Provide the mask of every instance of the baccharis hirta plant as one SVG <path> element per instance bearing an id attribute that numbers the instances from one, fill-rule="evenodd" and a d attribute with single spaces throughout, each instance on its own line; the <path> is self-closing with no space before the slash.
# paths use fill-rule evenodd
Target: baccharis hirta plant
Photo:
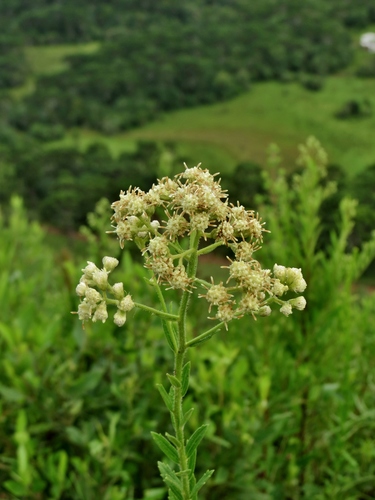
<path id="1" fill-rule="evenodd" d="M 201 425 L 187 440 L 184 428 L 194 409 L 184 411 L 182 403 L 189 386 L 190 361 L 185 362 L 187 351 L 210 338 L 223 327 L 227 329 L 230 322 L 248 314 L 254 317 L 271 315 L 271 304 L 279 305 L 281 313 L 288 316 L 294 309 L 303 310 L 307 302 L 302 295 L 291 299 L 284 298 L 288 291 L 302 293 L 307 286 L 300 269 L 290 268 L 275 264 L 273 270 L 263 269 L 254 256 L 263 241 L 264 225 L 258 214 L 241 206 L 229 204 L 226 193 L 222 189 L 219 180 L 198 165 L 183 172 L 172 179 L 164 177 L 147 192 L 134 187 L 120 193 L 120 199 L 112 204 L 114 212 L 112 219 L 114 230 L 123 249 L 125 241 L 133 241 L 142 253 L 146 266 L 150 271 L 150 293 L 156 293 L 160 303 L 159 309 L 135 301 L 121 283 L 110 284 L 109 276 L 118 264 L 118 259 L 104 256 L 102 270 L 90 261 L 83 271 L 83 275 L 76 290 L 82 300 L 78 308 L 79 318 L 83 321 L 107 321 L 110 307 L 115 310 L 113 322 L 120 327 L 124 325 L 128 312 L 135 308 L 141 308 L 161 318 L 166 339 L 175 356 L 173 374 L 167 374 L 170 384 L 168 392 L 162 384 L 158 388 L 171 416 L 174 435 L 153 433 L 154 440 L 169 460 L 158 464 L 160 472 L 168 488 L 170 500 L 196 500 L 200 489 L 212 474 L 212 470 L 208 471 L 197 481 L 194 474 L 197 448 L 205 433 L 207 425 Z M 197 277 L 198 257 L 208 254 L 222 245 L 231 249 L 231 258 L 228 257 L 228 279 L 226 283 L 208 282 Z M 200 298 L 208 301 L 208 313 L 215 322 L 213 327 L 192 338 L 187 329 L 187 315 L 191 295 L 197 292 Z M 164 290 L 177 289 L 181 296 L 178 310 L 171 310 L 167 305 Z"/>

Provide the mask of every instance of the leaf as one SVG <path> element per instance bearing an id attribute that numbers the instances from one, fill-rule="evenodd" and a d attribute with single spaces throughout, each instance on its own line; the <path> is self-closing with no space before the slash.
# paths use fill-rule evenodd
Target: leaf
<path id="1" fill-rule="evenodd" d="M 187 442 L 186 449 L 187 458 L 188 457 L 190 457 L 192 453 L 196 450 L 199 444 L 203 438 L 206 432 L 208 425 L 204 424 L 196 430 Z"/>
<path id="2" fill-rule="evenodd" d="M 192 408 L 186 412 L 183 417 L 183 420 L 182 425 L 185 426 L 185 425 L 194 411 L 194 408 Z"/>
<path id="3" fill-rule="evenodd" d="M 102 378 L 104 372 L 104 368 L 95 367 L 90 371 L 81 375 L 72 385 L 69 390 L 70 394 L 76 397 L 84 396 L 89 392 L 94 390 L 98 385 Z"/>
<path id="4" fill-rule="evenodd" d="M 177 477 L 189 476 L 191 473 L 192 472 L 191 469 L 188 469 L 178 472 L 175 473 Z"/>
<path id="5" fill-rule="evenodd" d="M 177 349 L 176 340 L 174 336 L 171 324 L 164 320 L 162 320 L 164 334 L 166 338 L 168 344 L 172 351 L 175 353 Z"/>
<path id="6" fill-rule="evenodd" d="M 175 447 L 164 437 L 160 434 L 153 432 L 151 432 L 152 436 L 154 440 L 161 450 L 169 459 L 178 464 L 179 463 L 179 459 L 177 451 Z"/>
<path id="7" fill-rule="evenodd" d="M 196 484 L 191 492 L 191 496 L 193 496 L 197 494 L 198 492 L 204 485 L 207 481 L 212 475 L 214 471 L 215 470 L 207 470 Z"/>
<path id="8" fill-rule="evenodd" d="M 187 344 L 188 347 L 195 347 L 200 344 L 207 341 L 208 340 L 214 335 L 220 332 L 220 329 L 215 329 L 214 331 L 210 331 L 214 329 L 211 329 L 211 330 L 194 339 L 190 340 Z"/>
<path id="9" fill-rule="evenodd" d="M 3 338 L 4 340 L 7 344 L 8 348 L 12 348 L 14 345 L 14 337 L 12 334 L 11 328 L 9 327 L 4 323 L 0 323 L 0 338 Z"/>
<path id="10" fill-rule="evenodd" d="M 3 398 L 7 401 L 15 403 L 21 403 L 25 398 L 24 394 L 19 391 L 16 389 L 2 385 L 0 385 L 0 393 Z"/>
<path id="11" fill-rule="evenodd" d="M 158 389 L 169 411 L 172 412 L 173 410 L 173 404 L 171 399 L 167 392 L 162 384 L 157 384 L 156 386 Z"/>
<path id="12" fill-rule="evenodd" d="M 24 496 L 27 492 L 25 486 L 17 482 L 12 480 L 9 480 L 4 482 L 4 484 L 5 488 L 13 494 L 17 496 Z"/>
<path id="13" fill-rule="evenodd" d="M 195 452 L 191 454 L 191 455 L 188 459 L 188 466 L 189 468 L 192 472 L 192 477 L 194 480 L 194 475 L 193 475 L 195 468 L 196 462 L 197 452 L 195 449 Z"/>
<path id="14" fill-rule="evenodd" d="M 167 376 L 169 380 L 173 386 L 178 388 L 181 387 L 181 382 L 174 376 L 167 373 Z"/>
<path id="15" fill-rule="evenodd" d="M 189 360 L 184 366 L 182 370 L 182 397 L 184 397 L 187 391 L 189 386 L 190 368 L 191 364 Z"/>
<path id="16" fill-rule="evenodd" d="M 168 494 L 169 492 L 168 499 L 169 500 L 183 500 L 183 499 L 182 495 L 179 496 L 175 495 L 169 488 Z"/>
<path id="17" fill-rule="evenodd" d="M 176 437 L 173 436 L 166 432 L 165 434 L 168 439 L 171 443 L 175 445 L 176 448 L 179 448 L 180 445 Z"/>
<path id="18" fill-rule="evenodd" d="M 174 471 L 169 467 L 169 465 L 159 461 L 158 463 L 158 467 L 162 478 L 170 490 L 169 493 L 169 497 L 178 500 L 184 500 L 182 494 L 182 487 L 181 482 Z"/>

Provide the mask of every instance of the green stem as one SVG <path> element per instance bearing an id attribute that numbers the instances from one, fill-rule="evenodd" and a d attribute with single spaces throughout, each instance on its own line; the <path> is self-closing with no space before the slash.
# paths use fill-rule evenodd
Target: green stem
<path id="1" fill-rule="evenodd" d="M 161 289 L 158 283 L 156 278 L 154 277 L 152 281 L 152 285 L 156 288 L 157 295 L 159 299 L 162 308 L 164 312 L 168 314 L 168 311 L 166 303 Z M 169 337 L 172 341 L 172 343 L 174 348 L 174 352 L 176 352 L 177 348 L 177 346 L 174 332 L 171 324 L 169 321 L 165 321 L 165 329 L 166 327 L 169 333 Z"/>
<path id="2" fill-rule="evenodd" d="M 220 246 L 224 245 L 224 242 L 221 240 L 219 241 L 201 249 L 197 252 L 198 256 L 210 253 L 212 251 Z"/>
<path id="3" fill-rule="evenodd" d="M 216 333 L 224 326 L 225 328 L 225 324 L 226 323 L 222 322 L 216 325 L 212 328 L 191 340 L 186 343 L 186 347 L 189 348 L 189 347 L 193 347 L 198 344 L 207 340 L 213 336 Z"/>
<path id="4" fill-rule="evenodd" d="M 146 311 L 153 314 L 157 315 L 163 319 L 171 321 L 177 321 L 179 320 L 179 316 L 165 312 L 137 302 L 134 302 L 135 307 L 137 307 Z"/>
<path id="5" fill-rule="evenodd" d="M 180 302 L 178 326 L 178 348 L 175 354 L 174 371 L 174 376 L 182 383 L 182 371 L 185 354 L 187 349 L 186 332 L 186 317 L 191 293 L 188 291 L 184 291 Z M 178 451 L 180 472 L 188 470 L 188 461 L 186 453 L 184 431 L 182 401 L 183 403 L 182 387 L 174 387 L 173 420 L 177 439 L 179 443 Z M 190 247 L 192 251 L 190 257 L 187 270 L 188 277 L 194 279 L 196 274 L 198 259 L 197 251 L 200 237 L 199 233 L 192 233 L 190 241 Z M 182 483 L 183 497 L 184 500 L 190 500 L 190 489 L 189 478 L 187 474 L 183 474 L 181 478 Z"/>

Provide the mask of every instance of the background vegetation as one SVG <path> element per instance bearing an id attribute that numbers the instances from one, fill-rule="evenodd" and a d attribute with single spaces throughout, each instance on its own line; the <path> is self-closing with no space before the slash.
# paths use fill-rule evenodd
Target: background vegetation
<path id="1" fill-rule="evenodd" d="M 188 404 L 195 405 L 197 422 L 209 422 L 209 436 L 203 443 L 199 469 L 217 469 L 203 499 L 374 499 L 374 312 L 371 232 L 375 223 L 374 63 L 375 56 L 358 48 L 359 33 L 374 28 L 375 12 L 372 0 L 293 1 L 191 0 L 177 5 L 175 1 L 121 0 L 81 2 L 2 0 L 0 5 L 0 295 L 3 313 L 0 322 L 0 496 L 5 498 L 120 499 L 164 500 L 165 493 L 155 465 L 160 454 L 150 439 L 150 430 L 165 430 L 168 420 L 154 387 L 170 369 L 170 357 L 157 320 L 138 311 L 121 330 L 107 324 L 83 329 L 70 312 L 77 308 L 74 286 L 87 259 L 99 261 L 104 254 L 120 257 L 118 245 L 104 233 L 110 229 L 108 200 L 117 200 L 119 190 L 134 184 L 145 189 L 158 177 L 179 172 L 184 161 L 190 166 L 200 161 L 213 172 L 219 170 L 232 200 L 260 210 L 272 232 L 262 249 L 264 262 L 271 267 L 275 261 L 301 267 L 309 279 L 307 313 L 284 319 L 244 320 L 195 353 L 193 379 Z M 146 300 L 142 265 L 127 251 L 122 257 L 118 276 L 136 298 Z M 330 163 L 326 172 L 318 162 L 295 165 L 297 144 L 316 134 L 328 151 Z M 197 333 L 206 322 L 206 315 L 198 301 L 194 304 L 190 327 Z M 200 271 L 206 278 L 220 273 L 221 254 L 216 255 L 217 262 L 204 262 Z M 285 159 L 280 163 L 274 148 L 267 164 L 267 147 L 277 141 Z M 358 200 L 358 206 L 346 200 L 348 196 Z"/>

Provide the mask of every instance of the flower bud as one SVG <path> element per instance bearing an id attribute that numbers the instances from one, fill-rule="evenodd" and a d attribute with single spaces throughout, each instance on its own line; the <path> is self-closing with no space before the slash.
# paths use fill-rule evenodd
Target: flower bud
<path id="1" fill-rule="evenodd" d="M 76 294 L 81 297 L 84 296 L 86 291 L 88 287 L 87 286 L 84 282 L 81 282 L 77 285 L 76 290 Z"/>
<path id="2" fill-rule="evenodd" d="M 93 277 L 92 277 L 94 282 L 100 289 L 104 290 L 107 288 L 108 282 L 108 276 L 106 271 L 102 270 L 98 270 L 93 273 Z"/>
<path id="3" fill-rule="evenodd" d="M 127 295 L 124 299 L 122 299 L 118 306 L 118 307 L 121 311 L 125 311 L 125 312 L 129 311 L 134 308 L 134 303 L 131 297 L 131 295 Z"/>
<path id="4" fill-rule="evenodd" d="M 123 326 L 125 324 L 126 320 L 126 312 L 121 310 L 119 310 L 115 313 L 114 318 L 114 323 L 119 327 Z"/>
<path id="5" fill-rule="evenodd" d="M 86 302 L 84 301 L 80 303 L 78 307 L 78 316 L 81 321 L 83 321 L 91 319 L 92 311 L 92 307 Z"/>
<path id="6" fill-rule="evenodd" d="M 117 298 L 116 299 L 120 300 L 124 298 L 124 290 L 123 283 L 121 282 L 117 283 L 115 283 L 112 288 L 113 295 Z"/>
<path id="7" fill-rule="evenodd" d="M 290 316 L 288 315 L 292 314 L 292 307 L 289 303 L 285 303 L 280 309 L 280 312 L 286 316 Z"/>
<path id="8" fill-rule="evenodd" d="M 119 262 L 116 258 L 105 256 L 102 260 L 102 261 L 105 271 L 109 272 L 108 273 L 112 271 L 118 266 Z"/>
<path id="9" fill-rule="evenodd" d="M 306 305 L 306 299 L 302 296 L 289 300 L 289 302 L 292 306 L 298 310 L 301 310 L 305 309 Z"/>
<path id="10" fill-rule="evenodd" d="M 102 300 L 102 296 L 101 295 L 98 291 L 92 288 L 87 287 L 86 294 L 85 294 L 87 302 L 91 305 L 94 305 Z"/>
<path id="11" fill-rule="evenodd" d="M 93 316 L 92 321 L 94 322 L 98 321 L 102 321 L 103 323 L 107 320 L 108 316 L 108 314 L 105 302 L 101 302 L 97 308 Z"/>
<path id="12" fill-rule="evenodd" d="M 260 308 L 258 312 L 260 316 L 269 316 L 271 313 L 271 307 L 267 305 L 265 305 Z"/>
<path id="13" fill-rule="evenodd" d="M 275 279 L 272 289 L 273 294 L 277 296 L 282 296 L 284 292 L 288 291 L 288 286 L 281 283 L 279 279 Z"/>
<path id="14" fill-rule="evenodd" d="M 88 279 L 92 279 L 93 273 L 99 270 L 96 265 L 92 262 L 88 261 L 88 265 L 81 271 L 84 273 L 84 277 Z"/>

